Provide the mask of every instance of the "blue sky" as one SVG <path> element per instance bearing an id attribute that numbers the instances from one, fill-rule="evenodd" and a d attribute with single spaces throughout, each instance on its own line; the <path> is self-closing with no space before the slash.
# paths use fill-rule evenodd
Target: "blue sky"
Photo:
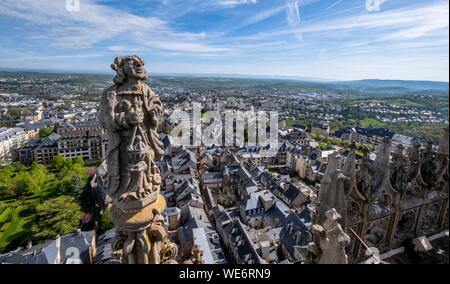
<path id="1" fill-rule="evenodd" d="M 140 54 L 147 63 L 150 73 L 206 73 L 293 76 L 328 79 L 347 80 L 369 78 L 449 81 L 449 0 L 373 0 L 380 5 L 367 7 L 366 0 L 131 0 L 80 0 L 80 11 L 69 11 L 65 6 L 74 0 L 0 0 L 0 67 L 70 71 L 111 72 L 109 66 L 116 55 Z"/>

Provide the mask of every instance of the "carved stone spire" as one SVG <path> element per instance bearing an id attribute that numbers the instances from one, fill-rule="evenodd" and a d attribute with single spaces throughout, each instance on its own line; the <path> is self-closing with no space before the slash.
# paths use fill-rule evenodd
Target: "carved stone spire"
<path id="1" fill-rule="evenodd" d="M 356 143 L 353 142 L 350 147 L 349 155 L 345 158 L 344 163 L 342 167 L 342 172 L 345 176 L 349 178 L 349 180 L 344 183 L 345 187 L 345 193 L 347 197 L 350 194 L 354 187 L 356 183 L 356 152 L 355 154 L 356 147 Z"/>
<path id="2" fill-rule="evenodd" d="M 377 199 L 383 191 L 389 180 L 390 175 L 389 174 L 390 152 L 390 143 L 389 139 L 385 138 L 383 142 L 380 144 L 374 164 L 374 173 L 372 179 L 372 199 Z"/>
<path id="3" fill-rule="evenodd" d="M 319 201 L 317 223 L 322 224 L 326 219 L 326 212 L 334 208 L 341 215 L 340 221 L 344 229 L 346 226 L 346 207 L 345 182 L 349 182 L 350 178 L 344 175 L 340 167 L 341 163 L 341 156 L 336 152 L 329 155 L 328 160 L 328 164 L 321 182 L 321 185 L 319 191 Z"/>

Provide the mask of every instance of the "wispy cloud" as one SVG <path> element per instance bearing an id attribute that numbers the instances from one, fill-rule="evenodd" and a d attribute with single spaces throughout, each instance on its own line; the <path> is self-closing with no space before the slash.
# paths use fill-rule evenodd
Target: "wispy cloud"
<path id="1" fill-rule="evenodd" d="M 29 1 L 25 0 L 1 0 L 0 5 L 0 15 L 20 20 L 47 30 L 47 36 L 51 38 L 51 47 L 75 49 L 82 48 L 89 48 L 100 42 L 108 40 L 116 41 L 118 37 L 133 44 L 134 39 L 128 35 L 140 35 L 139 39 L 145 41 L 149 47 L 178 50 L 182 49 L 187 52 L 216 52 L 217 49 L 197 40 L 205 37 L 205 33 L 178 32 L 169 27 L 168 23 L 155 17 L 143 17 L 102 5 L 97 4 L 90 0 L 83 0 L 80 12 L 70 12 L 65 9 L 64 1 L 40 0 Z M 159 44 L 164 41 L 164 45 Z"/>
<path id="2" fill-rule="evenodd" d="M 219 5 L 228 6 L 235 6 L 245 4 L 255 4 L 259 1 L 255 0 L 219 0 L 218 3 Z"/>
<path id="3" fill-rule="evenodd" d="M 367 14 L 349 17 L 345 17 L 317 22 L 311 21 L 304 21 L 302 25 L 298 27 L 269 32 L 264 32 L 246 38 L 255 40 L 263 38 L 267 39 L 276 37 L 301 33 L 321 34 L 324 38 L 328 35 L 332 35 L 337 32 L 350 29 L 354 32 L 366 32 L 366 37 L 371 37 L 374 41 L 379 40 L 400 40 L 410 38 L 415 38 L 431 34 L 435 32 L 448 34 L 449 22 L 448 18 L 449 12 L 449 4 L 445 1 L 440 1 L 432 4 L 420 5 L 403 9 L 396 9 L 374 14 Z"/>
<path id="4" fill-rule="evenodd" d="M 286 1 L 287 13 L 287 22 L 289 27 L 293 29 L 299 29 L 301 20 L 300 16 L 299 5 L 299 1 L 297 0 L 288 0 Z M 303 37 L 301 32 L 299 32 L 295 34 L 295 36 L 299 41 L 303 41 Z"/>
<path id="5" fill-rule="evenodd" d="M 336 6 L 342 2 L 343 2 L 343 0 L 339 0 L 335 2 L 326 8 L 328 9 L 327 10 L 332 8 Z"/>
<path id="6" fill-rule="evenodd" d="M 445 0 L 406 0 L 392 1 L 380 0 L 382 10 L 375 12 L 367 12 L 364 0 L 353 1 L 333 0 L 137 0 L 130 1 L 110 0 L 81 0 L 80 12 L 68 12 L 65 8 L 65 0 L 0 0 L 0 55 L 3 59 L 0 66 L 46 66 L 50 68 L 85 69 L 107 69 L 112 57 L 121 54 L 137 53 L 143 55 L 158 71 L 189 72 L 216 72 L 227 71 L 235 73 L 289 75 L 329 78 L 341 76 L 354 76 L 387 77 L 402 74 L 401 78 L 443 78 L 448 77 L 448 68 L 449 3 Z"/>

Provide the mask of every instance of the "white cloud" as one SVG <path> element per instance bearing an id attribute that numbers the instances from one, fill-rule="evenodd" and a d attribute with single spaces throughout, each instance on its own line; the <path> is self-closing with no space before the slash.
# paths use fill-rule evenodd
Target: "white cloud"
<path id="1" fill-rule="evenodd" d="M 299 1 L 297 0 L 288 0 L 286 1 L 287 15 L 287 22 L 289 27 L 293 29 L 299 28 L 301 20 L 300 16 L 299 5 Z M 295 36 L 298 40 L 303 41 L 303 37 L 301 32 L 299 32 L 295 34 Z"/>
<path id="2" fill-rule="evenodd" d="M 296 35 L 299 33 L 310 33 L 313 35 L 319 35 L 323 39 L 330 37 L 334 39 L 342 37 L 341 32 L 352 31 L 353 41 L 357 32 L 362 33 L 362 37 L 375 41 L 391 40 L 398 41 L 433 35 L 443 35 L 448 34 L 449 24 L 449 3 L 446 1 L 439 1 L 428 4 L 418 5 L 406 8 L 389 10 L 380 12 L 349 17 L 343 17 L 336 19 L 325 20 L 316 22 L 312 20 L 303 22 L 301 26 L 299 25 L 293 28 L 261 33 L 252 36 L 242 37 L 242 39 L 251 40 L 267 40 L 288 35 Z M 293 26 L 296 22 L 296 16 L 294 12 L 290 12 L 287 18 Z M 295 10 L 295 5 L 291 5 L 291 10 Z"/>
<path id="3" fill-rule="evenodd" d="M 218 4 L 220 5 L 227 6 L 235 6 L 245 4 L 255 4 L 259 1 L 255 0 L 218 0 Z"/>
<path id="4" fill-rule="evenodd" d="M 34 29 L 45 30 L 45 34 L 52 42 L 51 47 L 72 49 L 89 48 L 101 42 L 112 41 L 114 46 L 124 41 L 130 44 L 141 44 L 135 40 L 147 43 L 149 48 L 163 48 L 169 50 L 192 52 L 196 53 L 216 51 L 218 49 L 200 40 L 206 38 L 206 32 L 198 33 L 178 32 L 169 27 L 168 23 L 155 17 L 145 17 L 132 14 L 122 10 L 96 4 L 93 0 L 82 0 L 79 12 L 70 12 L 65 9 L 65 1 L 41 0 L 0 0 L 0 15 L 20 20 Z M 156 44 L 164 41 L 165 45 Z"/>

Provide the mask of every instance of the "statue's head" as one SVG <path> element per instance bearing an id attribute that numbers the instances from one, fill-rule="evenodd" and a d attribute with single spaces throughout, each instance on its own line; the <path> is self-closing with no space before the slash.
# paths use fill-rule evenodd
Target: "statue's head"
<path id="1" fill-rule="evenodd" d="M 116 57 L 113 64 L 111 66 L 112 69 L 116 71 L 116 76 L 113 82 L 120 85 L 125 83 L 131 79 L 142 81 L 148 80 L 147 72 L 144 66 L 145 64 L 143 60 L 137 55 L 132 56 L 128 56 Z"/>

